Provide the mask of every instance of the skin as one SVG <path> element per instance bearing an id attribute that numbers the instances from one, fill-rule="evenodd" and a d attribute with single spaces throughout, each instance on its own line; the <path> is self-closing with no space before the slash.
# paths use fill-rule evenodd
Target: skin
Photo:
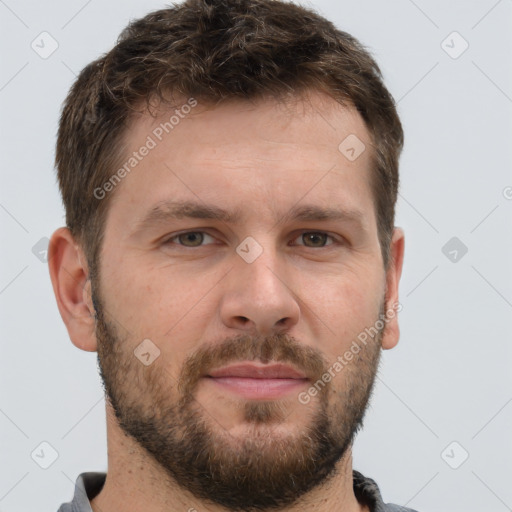
<path id="1" fill-rule="evenodd" d="M 200 104 L 152 149 L 115 189 L 108 213 L 100 262 L 101 300 L 129 355 L 142 340 L 150 338 L 160 349 L 160 357 L 149 368 L 160 382 L 177 382 L 186 358 L 203 346 L 211 346 L 240 334 L 267 336 L 280 331 L 320 354 L 330 365 L 345 352 L 361 331 L 374 324 L 383 305 L 388 309 L 397 303 L 404 250 L 404 233 L 399 227 L 394 230 L 391 247 L 392 261 L 386 270 L 383 265 L 370 182 L 371 138 L 359 113 L 318 92 L 311 92 L 305 101 L 281 105 L 270 99 L 251 103 L 237 101 L 208 110 Z M 107 401 L 108 473 L 104 488 L 91 504 L 95 512 L 178 510 L 226 510 L 196 497 L 174 483 L 156 462 L 119 426 L 111 404 Z M 99 350 L 88 268 L 83 252 L 66 227 L 54 232 L 50 245 L 50 273 L 59 310 L 74 346 L 86 351 Z M 280 424 L 249 426 L 239 406 L 243 399 L 220 391 L 203 378 L 193 396 L 213 426 L 228 433 L 232 449 L 237 449 L 239 441 L 258 432 L 270 433 L 277 442 L 286 435 L 299 436 L 311 422 L 319 402 L 315 398 L 305 407 L 295 395 L 277 401 L 285 414 Z M 319 512 L 368 510 L 356 501 L 352 487 L 352 458 L 350 446 L 338 463 L 336 475 L 323 486 L 315 487 L 295 503 L 280 509 L 289 512 L 309 509 Z M 136 232 L 137 223 L 159 200 L 182 199 L 211 203 L 227 209 L 240 208 L 244 216 L 238 224 L 198 219 L 173 220 Z M 276 224 L 296 203 L 343 207 L 361 212 L 361 224 L 336 221 L 293 221 Z M 128 154 L 138 149 L 166 115 L 156 119 L 145 114 L 135 117 L 127 136 Z M 339 143 L 352 133 L 365 143 L 367 150 L 351 162 L 338 150 Z M 342 393 L 356 373 L 356 360 L 328 384 L 331 398 Z M 248 235 L 256 240 L 264 252 L 250 264 L 234 251 Z M 392 349 L 400 339 L 397 315 L 388 321 L 379 341 L 381 349 Z M 177 240 L 165 243 L 172 235 L 186 230 L 206 232 L 201 247 L 182 247 Z M 304 232 L 327 233 L 335 238 L 326 240 L 325 247 L 307 247 Z M 130 382 L 124 392 L 134 398 L 138 392 Z"/>

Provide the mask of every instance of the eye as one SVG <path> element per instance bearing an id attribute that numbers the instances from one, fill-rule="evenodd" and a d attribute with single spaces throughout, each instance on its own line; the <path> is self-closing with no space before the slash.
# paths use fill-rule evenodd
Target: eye
<path id="1" fill-rule="evenodd" d="M 166 240 L 163 244 L 171 244 L 176 239 L 180 242 L 176 245 L 181 245 L 185 247 L 200 247 L 205 237 L 209 237 L 213 240 L 212 236 L 203 231 L 189 231 L 187 232 L 183 232 L 173 236 Z"/>
<path id="2" fill-rule="evenodd" d="M 332 240 L 336 243 L 336 241 L 333 236 L 326 234 L 328 233 L 322 232 L 309 231 L 307 232 L 303 232 L 295 239 L 300 238 L 306 242 L 305 246 L 311 248 L 322 248 L 326 246 L 325 241 L 330 238 Z M 326 245 L 334 245 L 332 243 Z M 306 245 L 310 243 L 313 245 Z"/>
<path id="3" fill-rule="evenodd" d="M 187 231 L 175 235 L 164 241 L 164 245 L 173 244 L 189 248 L 199 247 L 204 246 L 205 236 L 213 240 L 214 240 L 214 237 L 203 231 Z M 303 244 L 298 244 L 310 248 L 322 248 L 339 243 L 334 237 L 324 232 L 306 231 L 297 236 L 294 240 L 301 238 L 305 243 Z M 327 239 L 331 239 L 332 243 L 326 243 Z"/>

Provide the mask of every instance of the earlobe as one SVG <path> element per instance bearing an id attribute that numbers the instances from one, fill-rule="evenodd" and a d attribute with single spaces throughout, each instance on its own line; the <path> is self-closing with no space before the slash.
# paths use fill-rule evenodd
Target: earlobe
<path id="1" fill-rule="evenodd" d="M 74 345 L 85 351 L 96 351 L 97 347 L 95 332 L 95 320 L 94 309 L 91 297 L 91 285 L 86 260 L 81 249 L 68 228 L 63 227 L 54 232 L 49 244 L 48 261 L 51 280 L 59 311 L 68 331 L 70 338 Z"/>
<path id="2" fill-rule="evenodd" d="M 399 341 L 400 333 L 398 319 L 398 312 L 402 309 L 399 300 L 399 284 L 402 272 L 404 256 L 404 248 L 405 242 L 403 229 L 395 227 L 392 238 L 390 252 L 390 261 L 389 266 L 386 272 L 386 285 L 387 289 L 386 300 L 386 324 L 382 340 L 382 349 L 390 349 L 395 347 Z"/>

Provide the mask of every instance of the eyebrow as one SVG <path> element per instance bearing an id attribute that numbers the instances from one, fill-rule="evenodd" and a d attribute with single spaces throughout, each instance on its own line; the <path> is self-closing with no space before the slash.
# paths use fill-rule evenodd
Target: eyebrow
<path id="1" fill-rule="evenodd" d="M 241 208 L 230 211 L 218 206 L 190 201 L 175 201 L 167 200 L 156 204 L 136 223 L 132 233 L 137 233 L 159 225 L 168 223 L 173 220 L 186 218 L 197 219 L 214 220 L 232 224 L 238 224 L 244 219 Z M 280 216 L 274 216 L 276 225 L 292 221 L 327 221 L 331 220 L 357 223 L 361 229 L 364 229 L 364 212 L 352 209 L 325 207 L 308 204 L 305 205 L 296 205 L 285 214 Z"/>

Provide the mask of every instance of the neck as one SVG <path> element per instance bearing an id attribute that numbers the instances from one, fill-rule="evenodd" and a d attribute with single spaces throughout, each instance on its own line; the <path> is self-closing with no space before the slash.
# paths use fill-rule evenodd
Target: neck
<path id="1" fill-rule="evenodd" d="M 119 426 L 110 405 L 107 400 L 108 469 L 105 483 L 101 491 L 91 502 L 92 512 L 133 512 L 137 511 L 154 512 L 165 510 L 178 510 L 214 512 L 226 512 L 226 509 L 214 504 L 204 502 L 180 487 L 165 472 L 133 439 L 125 434 Z M 313 512 L 368 512 L 368 508 L 361 505 L 354 496 L 352 474 L 352 455 L 350 447 L 338 464 L 336 473 L 328 482 L 313 489 L 291 506 L 279 509 L 279 512 L 298 512 L 306 509 Z"/>

